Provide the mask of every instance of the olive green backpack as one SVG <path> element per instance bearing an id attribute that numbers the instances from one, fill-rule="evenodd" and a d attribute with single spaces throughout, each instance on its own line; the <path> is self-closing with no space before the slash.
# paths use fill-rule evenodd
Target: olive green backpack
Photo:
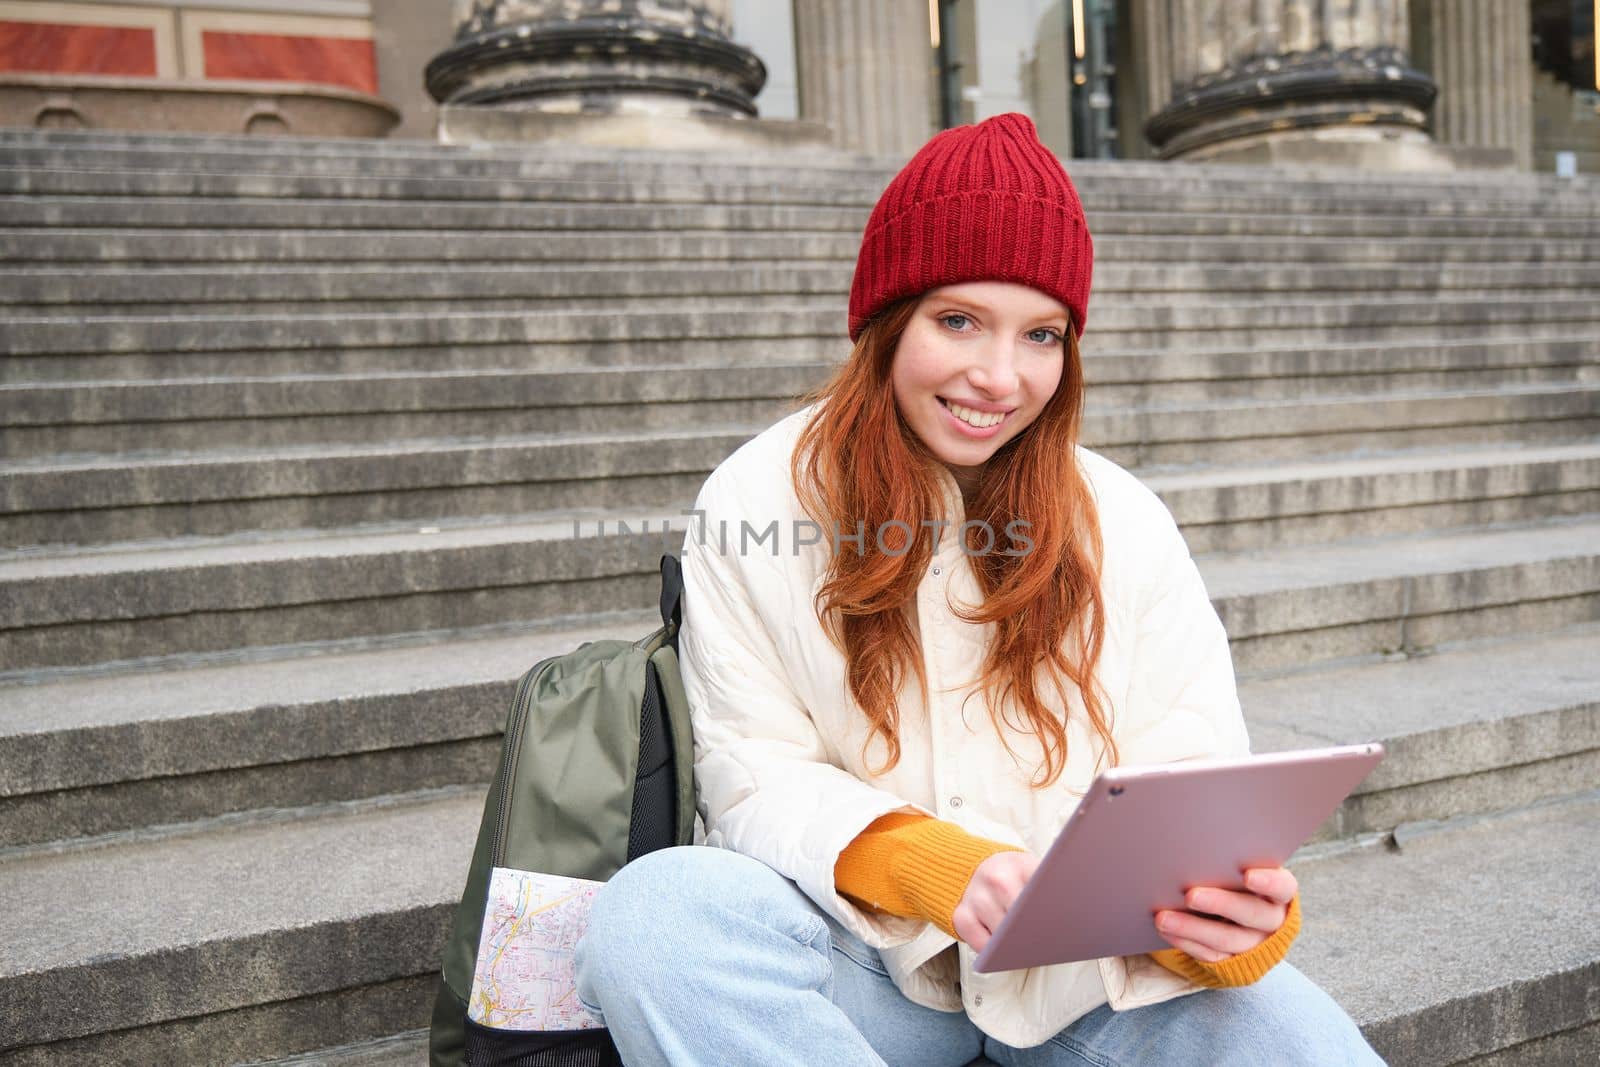
<path id="1" fill-rule="evenodd" d="M 519 682 L 507 719 L 499 767 L 489 791 L 464 892 L 443 954 L 442 975 L 430 1032 L 430 1067 L 552 1067 L 620 1065 L 620 1059 L 605 1029 L 522 1029 L 491 1013 L 477 1012 L 489 1026 L 468 1017 L 487 910 L 509 879 L 525 878 L 520 871 L 603 882 L 627 862 L 662 847 L 692 843 L 695 811 L 690 723 L 677 660 L 676 639 L 681 616 L 682 580 L 676 557 L 662 558 L 661 628 L 637 641 L 599 640 L 534 665 Z"/>

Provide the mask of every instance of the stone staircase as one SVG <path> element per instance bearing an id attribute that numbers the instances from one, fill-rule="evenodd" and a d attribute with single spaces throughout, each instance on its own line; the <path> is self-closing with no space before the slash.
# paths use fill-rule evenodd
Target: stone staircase
<path id="1" fill-rule="evenodd" d="M 402 143 L 261 141 L 0 131 L 0 901 L 0 1064 L 420 1063 L 439 942 L 458 895 L 512 682 L 528 664 L 581 640 L 646 630 L 666 527 L 723 455 L 784 412 L 844 354 L 843 305 L 861 225 L 892 164 L 825 153 L 793 161 L 581 150 L 487 151 Z M 1600 1059 L 1600 557 L 1600 184 L 1079 162 L 1072 167 L 1097 239 L 1085 442 L 1141 474 L 1179 518 L 1230 633 L 1257 750 L 1381 739 L 1391 755 L 1296 861 L 1309 920 L 1291 959 L 1337 996 L 1394 1064 L 1568 1064 Z"/>

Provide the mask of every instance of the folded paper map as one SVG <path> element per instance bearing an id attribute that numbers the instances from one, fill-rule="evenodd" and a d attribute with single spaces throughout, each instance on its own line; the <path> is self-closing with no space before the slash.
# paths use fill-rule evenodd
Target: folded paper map
<path id="1" fill-rule="evenodd" d="M 579 1004 L 575 991 L 574 948 L 586 927 L 592 901 L 603 883 L 496 867 L 492 872 L 467 1017 L 481 1025 L 501 1030 L 544 1031 L 597 1029 L 603 1026 Z"/>

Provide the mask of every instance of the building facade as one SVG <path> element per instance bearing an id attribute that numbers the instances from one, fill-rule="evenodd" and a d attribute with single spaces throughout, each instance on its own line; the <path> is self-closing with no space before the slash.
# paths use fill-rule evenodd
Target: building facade
<path id="1" fill-rule="evenodd" d="M 432 0 L 33 0 L 5 0 L 0 5 L 0 122 L 11 125 L 183 127 L 261 133 L 345 133 L 432 138 L 442 131 L 439 109 L 489 109 L 521 115 L 530 139 L 579 137 L 628 115 L 649 116 L 651 130 L 669 139 L 676 118 L 762 122 L 779 143 L 821 136 L 839 149 L 905 156 L 936 129 L 1015 109 L 1032 115 L 1046 143 L 1063 157 L 1342 163 L 1385 169 L 1500 169 L 1600 173 L 1600 64 L 1595 55 L 1597 0 L 879 0 Z M 228 100 L 201 121 L 199 100 Z M 502 114 L 487 137 L 510 130 Z"/>

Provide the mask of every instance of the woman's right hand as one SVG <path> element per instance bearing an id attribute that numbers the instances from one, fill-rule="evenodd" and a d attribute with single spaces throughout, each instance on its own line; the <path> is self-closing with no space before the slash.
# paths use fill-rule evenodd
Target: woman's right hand
<path id="1" fill-rule="evenodd" d="M 1040 859 L 1028 852 L 1009 850 L 992 854 L 976 868 L 953 914 L 952 924 L 958 936 L 976 951 L 982 951 L 1026 883 L 1039 865 Z"/>

